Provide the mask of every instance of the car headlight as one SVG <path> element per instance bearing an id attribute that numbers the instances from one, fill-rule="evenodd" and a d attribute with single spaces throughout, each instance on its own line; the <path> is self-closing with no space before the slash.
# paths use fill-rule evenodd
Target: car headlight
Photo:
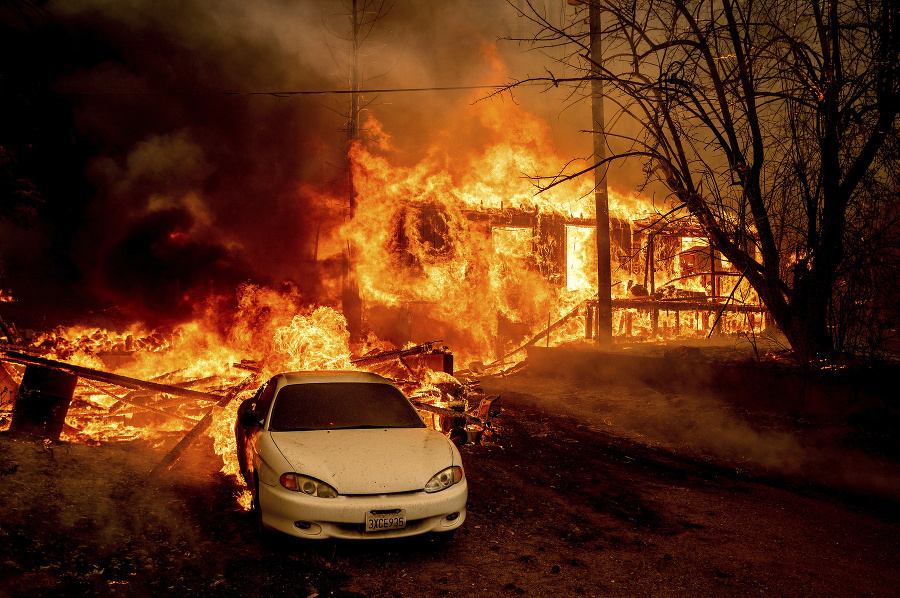
<path id="1" fill-rule="evenodd" d="M 440 491 L 449 487 L 461 481 L 463 477 L 463 471 L 461 467 L 457 466 L 453 466 L 443 470 L 431 478 L 424 488 L 425 491 L 431 493 Z"/>
<path id="2" fill-rule="evenodd" d="M 301 492 L 311 496 L 315 496 L 325 498 L 333 498 L 339 496 L 334 488 L 327 484 L 313 478 L 294 473 L 286 473 L 281 476 L 280 481 L 281 485 L 289 490 Z"/>

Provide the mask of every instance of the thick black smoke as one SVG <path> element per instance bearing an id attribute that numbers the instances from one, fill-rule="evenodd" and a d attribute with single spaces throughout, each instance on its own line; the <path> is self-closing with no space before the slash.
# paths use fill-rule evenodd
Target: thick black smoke
<path id="1" fill-rule="evenodd" d="M 250 269 L 220 244 L 204 242 L 192 234 L 196 225 L 195 218 L 187 211 L 175 208 L 150 213 L 132 226 L 125 237 L 113 246 L 101 268 L 102 275 L 109 293 L 115 299 L 131 302 L 136 295 L 143 299 L 135 305 L 136 315 L 141 319 L 154 324 L 190 318 L 194 307 L 209 297 L 227 295 L 244 280 L 251 276 Z"/>
<path id="2" fill-rule="evenodd" d="M 0 284 L 19 300 L 2 311 L 26 325 L 61 323 L 93 313 L 162 323 L 190 318 L 190 307 L 204 293 L 224 293 L 244 280 L 267 285 L 288 281 L 312 300 L 323 301 L 340 269 L 327 259 L 328 240 L 345 218 L 349 198 L 346 157 L 347 95 L 281 95 L 280 91 L 347 89 L 348 84 L 349 6 L 327 0 L 245 2 L 241 0 L 210 2 L 172 0 L 55 0 L 38 6 L 14 1 L 0 8 L 0 125 L 0 146 L 16 153 L 19 173 L 34 184 L 43 199 L 35 226 L 27 231 L 8 222 L 0 223 L 0 252 L 4 268 Z M 442 3 L 420 0 L 397 0 L 392 10 L 370 32 L 360 68 L 365 88 L 474 86 L 487 83 L 496 73 L 488 47 L 520 26 L 506 1 Z M 366 94 L 366 112 L 382 120 L 404 159 L 418 161 L 431 136 L 445 129 L 469 108 L 470 93 Z M 521 61 L 519 48 L 509 47 L 509 62 Z"/>

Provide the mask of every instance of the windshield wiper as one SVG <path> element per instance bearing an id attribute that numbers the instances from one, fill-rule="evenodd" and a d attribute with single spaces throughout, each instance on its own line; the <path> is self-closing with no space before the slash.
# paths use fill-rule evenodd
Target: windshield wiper
<path id="1" fill-rule="evenodd" d="M 361 429 L 388 429 L 424 427 L 404 424 L 392 425 L 358 424 L 360 425 L 353 425 L 332 427 L 296 428 L 270 429 L 271 432 L 282 432 L 305 431 L 321 431 L 338 430 Z"/>
<path id="2" fill-rule="evenodd" d="M 360 425 L 345 426 L 332 428 L 328 428 L 333 430 L 344 429 L 381 429 L 404 428 L 408 428 L 413 426 L 399 424 L 383 424 L 379 425 L 371 424 L 358 424 Z"/>
<path id="3" fill-rule="evenodd" d="M 314 431 L 321 430 L 324 428 L 294 428 L 272 429 L 270 426 L 269 432 L 284 432 L 307 431 Z"/>

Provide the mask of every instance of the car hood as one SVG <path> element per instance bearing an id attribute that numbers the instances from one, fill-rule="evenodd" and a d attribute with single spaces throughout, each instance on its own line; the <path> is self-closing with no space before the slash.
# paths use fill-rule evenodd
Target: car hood
<path id="1" fill-rule="evenodd" d="M 379 494 L 422 490 L 431 477 L 447 467 L 461 464 L 454 461 L 454 446 L 444 435 L 426 428 L 389 428 L 385 429 L 362 429 L 270 432 L 273 442 L 297 473 L 316 478 L 331 485 L 341 494 Z"/>

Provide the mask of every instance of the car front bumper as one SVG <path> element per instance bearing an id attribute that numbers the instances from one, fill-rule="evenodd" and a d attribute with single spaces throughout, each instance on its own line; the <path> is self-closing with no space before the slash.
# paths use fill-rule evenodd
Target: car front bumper
<path id="1" fill-rule="evenodd" d="M 411 536 L 431 532 L 448 532 L 460 527 L 466 518 L 467 481 L 465 477 L 460 482 L 451 487 L 436 493 L 416 492 L 376 495 L 342 495 L 331 499 L 314 497 L 277 486 L 260 484 L 259 493 L 263 526 L 297 537 L 319 539 L 331 538 L 352 539 L 372 539 Z M 404 528 L 372 532 L 365 531 L 366 512 L 402 509 L 406 511 L 406 524 Z"/>

